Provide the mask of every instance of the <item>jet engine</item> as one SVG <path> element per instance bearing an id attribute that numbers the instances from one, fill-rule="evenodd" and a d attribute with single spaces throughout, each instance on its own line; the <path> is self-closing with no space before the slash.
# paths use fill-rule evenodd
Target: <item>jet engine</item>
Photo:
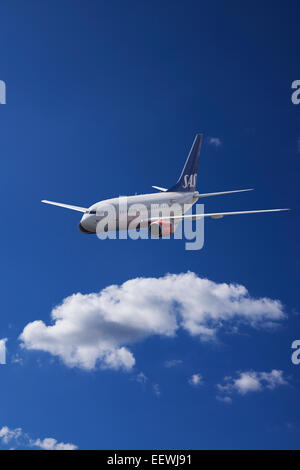
<path id="1" fill-rule="evenodd" d="M 157 238 L 168 237 L 172 234 L 174 233 L 174 227 L 172 222 L 166 221 L 158 221 L 160 220 L 152 222 L 149 226 L 149 231 L 151 238 Z"/>

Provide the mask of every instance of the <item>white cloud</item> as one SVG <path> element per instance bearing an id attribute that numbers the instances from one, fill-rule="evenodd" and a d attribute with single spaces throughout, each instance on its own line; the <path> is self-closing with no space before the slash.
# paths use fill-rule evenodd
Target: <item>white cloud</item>
<path id="1" fill-rule="evenodd" d="M 188 381 L 190 385 L 197 386 L 202 385 L 204 381 L 203 382 L 203 378 L 201 374 L 197 373 L 198 374 L 193 374 Z"/>
<path id="2" fill-rule="evenodd" d="M 136 379 L 137 382 L 144 384 L 146 383 L 148 379 L 146 375 L 142 372 L 141 372 L 137 374 Z"/>
<path id="3" fill-rule="evenodd" d="M 218 137 L 209 137 L 208 140 L 209 145 L 216 147 L 220 147 L 222 144 L 222 142 L 220 138 Z"/>
<path id="4" fill-rule="evenodd" d="M 154 384 L 153 386 L 153 390 L 155 394 L 155 395 L 159 397 L 161 394 L 161 393 L 160 389 L 159 384 Z"/>
<path id="5" fill-rule="evenodd" d="M 62 303 L 54 308 L 51 313 L 51 324 L 47 325 L 41 320 L 34 321 L 26 325 L 20 337 L 23 347 L 27 349 L 45 351 L 62 359 L 66 366 L 92 369 L 99 365 L 104 368 L 131 370 L 135 363 L 135 358 L 127 346 L 152 335 L 173 337 L 180 327 L 193 336 L 198 336 L 201 341 L 216 340 L 218 331 L 223 328 L 232 328 L 232 324 L 238 325 L 245 324 L 258 328 L 274 325 L 285 318 L 281 301 L 264 298 L 253 299 L 243 285 L 218 283 L 199 277 L 191 272 L 183 274 L 169 275 L 158 278 L 138 278 L 127 281 L 120 286 L 112 285 L 97 293 L 85 294 L 78 293 L 65 298 Z"/>
<path id="6" fill-rule="evenodd" d="M 0 440 L 4 445 L 12 444 L 16 447 L 38 447 L 45 450 L 73 450 L 77 449 L 77 446 L 73 444 L 60 442 L 53 438 L 46 438 L 42 440 L 38 439 L 33 441 L 21 428 L 11 429 L 4 425 L 0 430 Z"/>
<path id="7" fill-rule="evenodd" d="M 263 372 L 260 373 L 261 382 L 265 385 L 265 387 L 269 389 L 273 389 L 281 385 L 288 385 L 288 381 L 287 380 L 283 375 L 283 371 L 274 369 L 269 373 Z"/>
<path id="8" fill-rule="evenodd" d="M 220 393 L 224 393 L 216 398 L 223 401 L 225 401 L 232 398 L 228 397 L 235 392 L 241 395 L 244 395 L 250 392 L 258 392 L 267 389 L 274 389 L 282 385 L 287 385 L 288 381 L 284 376 L 282 370 L 273 369 L 271 372 L 259 372 L 253 371 L 239 372 L 236 378 L 229 376 L 224 378 L 224 383 L 217 385 Z"/>
<path id="9" fill-rule="evenodd" d="M 21 437 L 22 433 L 22 428 L 10 429 L 6 426 L 5 426 L 0 429 L 0 439 L 4 444 L 8 444 L 9 442 L 13 440 L 17 440 Z"/>
<path id="10" fill-rule="evenodd" d="M 11 364 L 12 363 L 23 365 L 23 359 L 18 353 L 14 355 L 13 355 L 10 360 Z"/>
<path id="11" fill-rule="evenodd" d="M 32 443 L 32 446 L 38 447 L 44 450 L 74 450 L 78 447 L 74 445 L 69 443 L 62 443 L 57 442 L 57 440 L 53 438 L 46 438 L 42 440 L 38 439 Z"/>
<path id="12" fill-rule="evenodd" d="M 216 398 L 218 401 L 221 401 L 225 403 L 230 404 L 232 403 L 232 401 L 231 397 L 227 396 L 223 396 L 217 395 Z"/>
<path id="13" fill-rule="evenodd" d="M 166 366 L 164 367 L 170 368 L 175 367 L 182 364 L 183 362 L 182 360 L 178 359 L 172 359 L 174 360 L 169 360 L 165 361 L 164 365 Z"/>

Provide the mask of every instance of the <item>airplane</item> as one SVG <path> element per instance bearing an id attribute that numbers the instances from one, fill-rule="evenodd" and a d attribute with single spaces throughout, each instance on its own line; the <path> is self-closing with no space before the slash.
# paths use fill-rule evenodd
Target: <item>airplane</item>
<path id="1" fill-rule="evenodd" d="M 218 219 L 228 215 L 250 214 L 285 211 L 290 209 L 275 209 L 209 213 L 193 214 L 185 214 L 200 198 L 251 191 L 252 189 L 244 189 L 200 194 L 196 189 L 199 158 L 204 134 L 196 134 L 194 141 L 178 181 L 168 189 L 160 186 L 152 186 L 159 193 L 144 194 L 125 197 L 120 197 L 99 201 L 88 208 L 45 200 L 40 202 L 69 209 L 83 213 L 82 217 L 78 226 L 80 232 L 87 234 L 93 234 L 98 233 L 100 225 L 100 232 L 110 231 L 111 226 L 115 231 L 129 229 L 133 221 L 138 221 L 137 228 L 147 228 L 152 238 L 170 237 L 174 232 L 178 224 L 185 219 L 196 220 L 203 217 Z M 170 207 L 176 207 L 173 212 L 167 212 Z M 98 224 L 105 220 L 106 224 Z M 136 206 L 140 210 L 135 210 Z"/>

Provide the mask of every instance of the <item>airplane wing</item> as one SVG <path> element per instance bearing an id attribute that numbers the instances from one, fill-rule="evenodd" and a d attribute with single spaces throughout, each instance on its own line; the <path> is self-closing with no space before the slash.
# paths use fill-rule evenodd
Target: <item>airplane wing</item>
<path id="1" fill-rule="evenodd" d="M 88 210 L 87 208 L 71 205 L 55 202 L 46 200 L 42 200 L 41 202 L 48 204 L 57 206 L 62 207 L 73 210 L 80 212 L 85 212 Z"/>
<path id="2" fill-rule="evenodd" d="M 220 192 L 209 193 L 199 194 L 198 196 L 199 198 L 213 196 L 229 194 L 243 192 L 251 191 L 254 189 L 252 188 L 250 189 L 235 190 Z"/>
<path id="3" fill-rule="evenodd" d="M 162 192 L 166 192 L 167 190 L 167 188 L 164 188 L 156 186 L 152 186 L 153 188 L 158 190 Z"/>
<path id="4" fill-rule="evenodd" d="M 210 217 L 216 219 L 222 218 L 227 215 L 251 214 L 258 213 L 275 212 L 291 210 L 287 208 L 283 209 L 279 209 L 259 210 L 247 211 L 227 212 L 213 213 L 193 214 L 183 215 L 163 217 L 156 217 L 148 219 L 149 222 L 161 220 L 170 220 L 174 221 L 186 219 L 196 220 L 201 218 L 204 217 Z"/>

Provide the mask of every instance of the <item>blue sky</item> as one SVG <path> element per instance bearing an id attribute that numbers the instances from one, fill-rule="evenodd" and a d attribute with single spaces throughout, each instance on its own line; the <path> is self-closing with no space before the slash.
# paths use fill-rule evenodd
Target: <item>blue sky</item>
<path id="1" fill-rule="evenodd" d="M 291 104 L 291 82 L 300 78 L 299 51 L 299 4 L 295 1 L 236 2 L 117 1 L 9 2 L 0 6 L 0 78 L 7 84 L 7 105 L 0 105 L 2 217 L 1 243 L 2 291 L 0 338 L 7 338 L 7 364 L 1 366 L 0 427 L 22 428 L 22 447 L 49 437 L 82 449 L 201 448 L 299 448 L 300 413 L 298 404 L 300 367 L 291 363 L 291 342 L 300 336 L 298 287 L 299 277 L 299 171 L 300 167 L 299 130 L 300 105 Z M 263 325 L 240 324 L 237 316 L 218 330 L 216 341 L 207 342 L 180 326 L 172 338 L 155 332 L 123 346 L 128 348 L 136 361 L 130 371 L 103 369 L 99 363 L 93 370 L 69 366 L 54 354 L 20 348 L 19 336 L 28 324 L 39 319 L 49 326 L 51 310 L 73 293 L 91 294 L 135 278 L 161 278 L 168 273 L 176 275 L 190 271 L 215 283 L 235 283 L 247 287 L 251 299 L 279 299 L 283 316 L 271 330 Z M 208 220 L 205 225 L 205 245 L 201 251 L 186 251 L 182 240 L 101 240 L 78 232 L 79 213 L 40 204 L 42 198 L 85 206 L 112 196 L 151 192 L 151 184 L 168 187 L 176 182 L 196 132 L 205 133 L 198 174 L 198 190 L 203 193 L 252 187 L 255 191 L 238 195 L 211 198 L 205 201 L 206 212 L 291 207 L 292 212 Z M 241 393 L 241 374 L 250 371 L 255 390 Z M 259 373 L 283 372 L 275 387 Z M 231 404 L 220 401 L 218 384 L 226 385 Z M 2 448 L 12 447 L 14 439 L 2 440 Z M 191 384 L 191 377 L 199 373 L 200 384 Z M 211 137 L 220 139 L 220 147 L 209 143 Z M 180 361 L 166 368 L 166 361 Z"/>

